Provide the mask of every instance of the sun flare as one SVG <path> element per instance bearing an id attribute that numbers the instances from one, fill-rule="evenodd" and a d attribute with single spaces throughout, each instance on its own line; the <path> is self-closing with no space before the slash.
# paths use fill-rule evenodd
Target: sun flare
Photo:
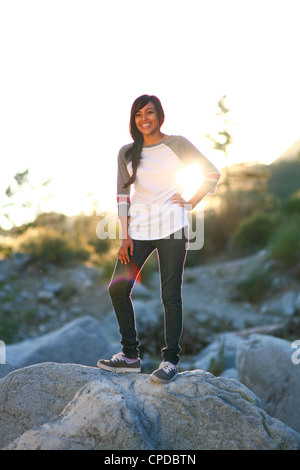
<path id="1" fill-rule="evenodd" d="M 204 179 L 203 173 L 199 164 L 195 163 L 187 166 L 177 171 L 176 178 L 177 182 L 183 189 L 182 197 L 187 200 L 191 198 L 199 189 Z"/>

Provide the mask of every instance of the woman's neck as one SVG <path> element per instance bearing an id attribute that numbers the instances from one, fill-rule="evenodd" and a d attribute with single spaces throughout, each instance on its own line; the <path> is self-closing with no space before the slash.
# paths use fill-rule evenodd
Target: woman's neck
<path id="1" fill-rule="evenodd" d="M 143 136 L 144 145 L 154 145 L 159 143 L 166 139 L 168 136 L 160 132 L 158 134 L 150 135 Z"/>

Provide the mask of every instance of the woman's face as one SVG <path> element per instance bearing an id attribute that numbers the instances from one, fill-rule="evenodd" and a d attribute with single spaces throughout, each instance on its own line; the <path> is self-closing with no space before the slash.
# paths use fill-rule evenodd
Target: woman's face
<path id="1" fill-rule="evenodd" d="M 147 105 L 138 111 L 135 115 L 135 121 L 137 129 L 145 136 L 148 136 L 158 134 L 160 131 L 161 124 L 159 121 L 156 109 L 154 104 L 150 101 Z"/>

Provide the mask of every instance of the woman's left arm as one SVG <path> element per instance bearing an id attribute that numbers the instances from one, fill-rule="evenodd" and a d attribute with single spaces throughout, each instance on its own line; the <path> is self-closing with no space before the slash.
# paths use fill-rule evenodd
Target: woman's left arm
<path id="1" fill-rule="evenodd" d="M 184 207 L 188 210 L 192 210 L 207 194 L 215 194 L 221 174 L 212 162 L 207 158 L 192 144 L 184 137 L 179 136 L 176 141 L 177 145 L 175 152 L 185 166 L 194 163 L 198 163 L 204 176 L 204 180 L 196 193 L 188 200 L 183 199 L 179 193 L 174 194 L 171 199 L 173 203 Z"/>
<path id="2" fill-rule="evenodd" d="M 220 177 L 221 176 L 218 170 L 209 162 L 211 166 L 210 171 L 205 175 L 204 180 L 197 192 L 188 200 L 183 199 L 179 193 L 174 194 L 171 199 L 174 204 L 177 204 L 183 207 L 187 210 L 191 210 L 208 194 L 214 194 L 216 190 Z"/>
<path id="3" fill-rule="evenodd" d="M 206 188 L 202 188 L 203 184 L 193 197 L 191 197 L 188 201 L 182 198 L 182 197 L 179 193 L 175 193 L 172 197 L 171 199 L 173 203 L 183 207 L 188 211 L 194 209 L 194 208 L 208 193 L 209 192 L 204 189 Z"/>

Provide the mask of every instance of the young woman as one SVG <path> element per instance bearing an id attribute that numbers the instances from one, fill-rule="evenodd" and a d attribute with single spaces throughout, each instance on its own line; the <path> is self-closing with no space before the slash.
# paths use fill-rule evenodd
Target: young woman
<path id="1" fill-rule="evenodd" d="M 159 99 L 155 96 L 143 95 L 134 101 L 131 111 L 130 124 L 130 132 L 134 142 L 121 148 L 118 157 L 117 199 L 119 216 L 122 232 L 122 240 L 118 253 L 118 257 L 108 290 L 117 319 L 121 336 L 122 352 L 115 355 L 109 360 L 100 359 L 97 366 L 108 371 L 123 372 L 141 372 L 141 361 L 139 355 L 139 342 L 136 329 L 134 312 L 131 296 L 131 292 L 137 277 L 148 257 L 155 249 L 158 255 L 161 289 L 161 297 L 164 310 L 165 346 L 161 352 L 163 360 L 158 369 L 150 375 L 153 380 L 160 383 L 167 383 L 176 378 L 180 350 L 180 340 L 182 332 L 182 279 L 188 244 L 188 221 L 186 211 L 194 208 L 208 193 L 214 194 L 220 175 L 215 166 L 187 140 L 180 136 L 168 136 L 161 132 L 161 127 L 164 121 L 164 112 Z M 182 189 L 178 184 L 176 177 L 178 170 L 195 161 L 200 164 L 204 176 L 204 180 L 195 195 L 187 201 L 182 198 Z"/>

